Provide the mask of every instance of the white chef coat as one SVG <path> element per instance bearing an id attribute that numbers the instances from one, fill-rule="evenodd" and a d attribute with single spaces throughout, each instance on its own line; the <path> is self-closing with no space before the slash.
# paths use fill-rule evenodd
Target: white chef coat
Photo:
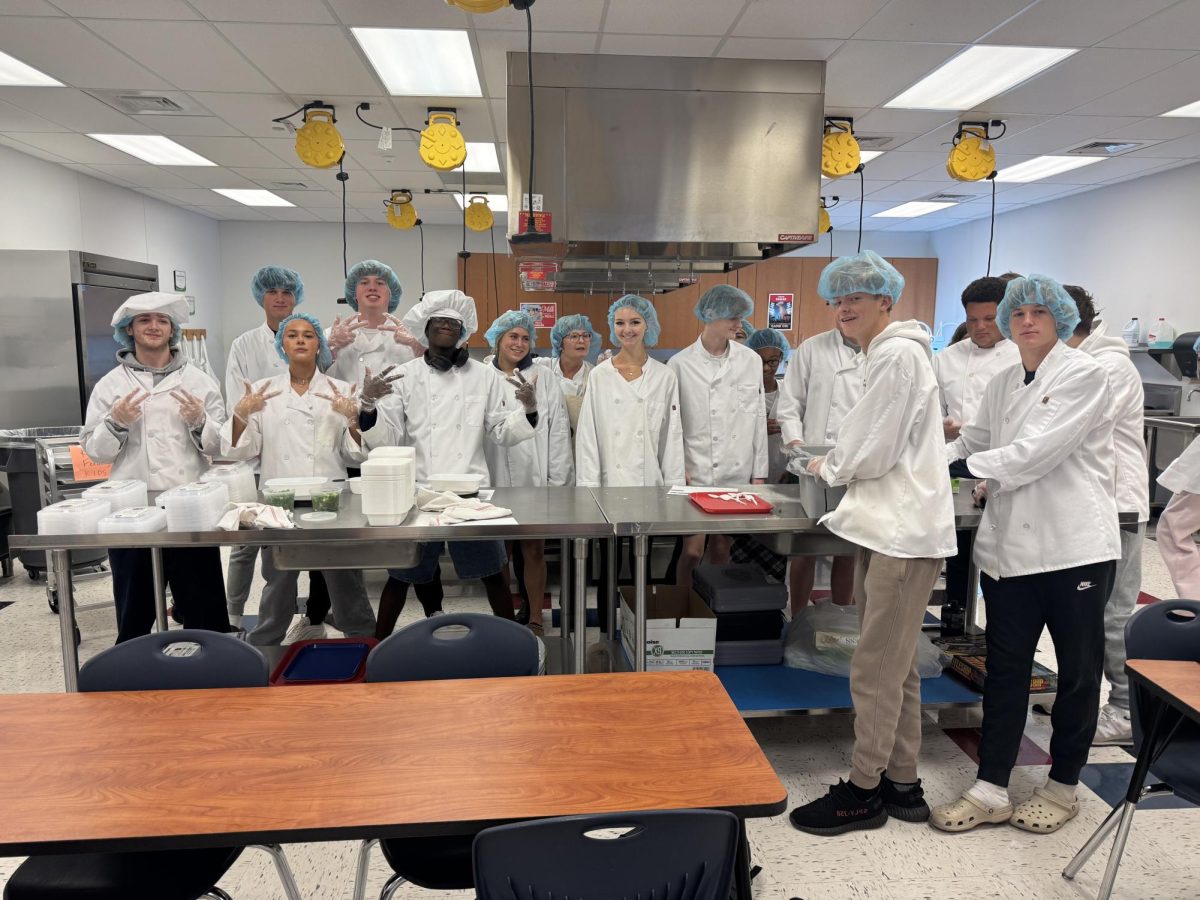
<path id="1" fill-rule="evenodd" d="M 836 442 L 841 421 L 863 394 L 863 357 L 857 350 L 847 345 L 840 332 L 834 329 L 814 336 L 803 342 L 794 353 L 782 379 L 776 417 L 781 427 L 783 447 L 797 440 L 814 445 L 832 444 Z"/>
<path id="2" fill-rule="evenodd" d="M 478 474 L 490 485 L 490 475 L 483 447 L 485 438 L 507 447 L 534 438 L 535 428 L 528 421 L 523 405 L 514 404 L 503 376 L 492 366 L 472 360 L 443 372 L 437 371 L 420 356 L 397 369 L 405 376 L 392 383 L 394 392 L 379 402 L 377 424 L 362 435 L 367 447 L 406 445 L 416 448 L 416 481 L 427 481 L 430 474 Z"/>
<path id="3" fill-rule="evenodd" d="M 777 484 L 787 470 L 788 458 L 783 449 L 782 434 L 768 434 L 767 438 L 768 478 L 768 483 Z M 778 386 L 776 391 L 764 392 L 764 402 L 767 419 L 777 419 L 777 409 L 780 392 Z"/>
<path id="4" fill-rule="evenodd" d="M 969 337 L 943 349 L 933 357 L 933 367 L 941 392 L 941 408 L 943 417 L 950 416 L 961 424 L 971 421 L 977 411 L 987 384 L 994 376 L 1020 362 L 1019 350 L 1011 340 L 1001 340 L 990 348 L 979 348 Z"/>
<path id="5" fill-rule="evenodd" d="M 245 382 L 254 383 L 288 370 L 289 363 L 279 355 L 276 346 L 276 334 L 264 323 L 238 336 L 231 345 L 227 362 L 225 385 L 227 413 L 231 418 L 233 408 L 245 393 Z"/>
<path id="6" fill-rule="evenodd" d="M 1116 498 L 1119 511 L 1137 513 L 1139 523 L 1149 522 L 1149 502 L 1147 450 L 1144 437 L 1144 390 L 1140 374 L 1132 362 L 1127 343 L 1120 337 L 1106 335 L 1103 319 L 1095 319 L 1090 333 L 1077 348 L 1092 357 L 1106 370 L 1115 420 L 1113 438 L 1116 457 Z"/>
<path id="7" fill-rule="evenodd" d="M 346 418 L 334 411 L 329 400 L 316 396 L 323 393 L 332 396 L 332 386 L 343 394 L 349 393 L 350 385 L 319 372 L 315 374 L 306 393 L 301 395 L 292 389 L 289 372 L 284 372 L 254 384 L 254 389 L 280 393 L 266 402 L 264 409 L 251 415 L 237 446 L 232 445 L 233 416 L 226 422 L 221 431 L 221 452 L 226 458 L 245 460 L 259 459 L 262 483 L 273 478 L 311 476 L 333 479 L 345 479 L 347 465 L 358 466 L 367 456 L 351 435 Z"/>
<path id="8" fill-rule="evenodd" d="M 1200 440 L 1193 440 L 1183 453 L 1160 474 L 1157 480 L 1160 485 L 1174 493 L 1185 492 L 1195 494 L 1200 494 Z"/>
<path id="9" fill-rule="evenodd" d="M 219 384 L 209 374 L 185 361 L 182 366 L 163 377 L 156 386 L 153 372 L 135 370 L 121 363 L 100 378 L 91 394 L 80 442 L 85 452 L 95 463 L 113 463 L 111 480 L 136 479 L 145 481 L 150 491 L 155 492 L 197 480 L 208 464 L 204 454 L 215 455 L 220 449 L 220 430 L 225 414 Z M 117 401 L 139 387 L 151 392 L 141 407 L 142 415 L 131 424 L 123 441 L 110 431 L 104 421 Z M 199 436 L 199 448 L 190 427 L 180 416 L 178 402 L 169 394 L 182 388 L 203 400 L 207 417 Z"/>
<path id="10" fill-rule="evenodd" d="M 574 480 L 573 451 L 566 405 L 556 377 L 543 366 L 529 366 L 522 375 L 527 380 L 534 380 L 538 412 L 538 421 L 533 439 L 510 446 L 502 446 L 493 441 L 484 442 L 484 451 L 494 487 L 570 486 Z M 521 407 L 515 396 L 516 388 L 505 380 L 506 396 L 511 409 Z"/>
<path id="11" fill-rule="evenodd" d="M 1090 355 L 1059 342 L 1043 360 L 1030 384 L 1024 385 L 1024 368 L 1019 364 L 994 377 L 985 390 L 979 412 L 956 441 L 946 445 L 947 461 L 963 458 L 974 475 L 988 480 L 988 498 L 974 543 L 974 559 L 979 568 L 995 579 L 1062 570 L 1121 557 L 1115 482 L 1114 419 L 1112 396 L 1104 369 Z"/>
<path id="12" fill-rule="evenodd" d="M 677 378 L 667 366 L 650 357 L 636 382 L 629 382 L 614 368 L 610 359 L 598 364 L 591 372 L 576 433 L 576 466 L 577 484 L 582 487 L 611 486 L 670 486 L 684 483 L 684 451 Z"/>
<path id="13" fill-rule="evenodd" d="M 732 485 L 748 483 L 752 479 L 766 479 L 768 472 L 765 410 L 763 396 L 762 361 L 756 352 L 736 342 L 730 342 L 726 354 L 720 358 L 710 355 L 699 339 L 673 355 L 667 364 L 677 377 L 684 438 L 685 471 L 690 483 L 698 485 Z"/>
<path id="14" fill-rule="evenodd" d="M 416 356 L 411 348 L 396 341 L 393 332 L 360 327 L 354 334 L 354 341 L 339 351 L 327 371 L 330 376 L 361 388 L 364 380 L 366 367 L 370 367 L 372 374 L 378 374 L 387 366 L 404 364 L 413 360 Z"/>
<path id="15" fill-rule="evenodd" d="M 829 485 L 847 484 L 846 494 L 837 507 L 819 520 L 834 533 L 858 545 L 889 556 L 903 558 L 947 558 L 957 553 L 952 494 L 947 476 L 937 383 L 932 371 L 929 335 L 916 320 L 890 323 L 871 343 L 864 359 L 865 390 L 861 398 L 841 421 L 835 446 L 825 457 L 818 474 Z"/>

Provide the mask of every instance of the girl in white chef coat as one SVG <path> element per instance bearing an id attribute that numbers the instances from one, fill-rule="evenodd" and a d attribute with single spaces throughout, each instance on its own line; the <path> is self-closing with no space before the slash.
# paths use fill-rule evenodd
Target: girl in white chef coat
<path id="1" fill-rule="evenodd" d="M 986 480 L 987 502 L 974 546 L 987 612 L 987 677 L 977 780 L 958 800 L 934 809 L 930 824 L 944 831 L 966 831 L 980 824 L 1005 822 L 1034 833 L 1054 832 L 1077 814 L 1076 786 L 1096 729 L 1104 651 L 1104 616 L 1121 550 L 1116 497 L 1113 400 L 1105 370 L 1088 354 L 1065 345 L 1079 321 L 1078 309 L 1059 283 L 1044 275 L 1011 280 L 996 315 L 1001 331 L 1017 345 L 1022 363 L 995 376 L 985 388 L 978 412 L 947 450 L 947 460 L 964 459 L 973 475 Z M 1051 765 L 1047 781 L 1014 810 L 1009 800 L 1008 781 L 1017 756 L 1027 716 L 1030 670 L 1043 627 L 1049 629 L 1059 668 L 1058 691 L 1052 714 Z"/>
<path id="2" fill-rule="evenodd" d="M 559 318 L 551 330 L 550 337 L 553 356 L 549 359 L 539 358 L 534 361 L 549 367 L 556 377 L 564 398 L 572 431 L 576 428 L 589 375 L 594 367 L 587 358 L 598 352 L 601 344 L 601 336 L 595 332 L 588 316 L 579 313 Z"/>
<path id="3" fill-rule="evenodd" d="M 768 482 L 772 484 L 780 483 L 787 471 L 787 459 L 783 448 L 781 427 L 778 421 L 779 383 L 776 376 L 779 368 L 791 357 L 791 349 L 780 331 L 768 328 L 756 331 L 747 341 L 747 347 L 755 351 L 761 358 L 765 409 L 767 420 Z"/>
<path id="4" fill-rule="evenodd" d="M 491 363 L 502 375 L 515 377 L 517 371 L 533 382 L 537 399 L 538 421 L 533 439 L 509 446 L 487 441 L 484 448 L 494 487 L 558 487 L 570 485 L 574 479 L 573 457 L 567 411 L 557 379 L 548 372 L 533 367 L 533 353 L 536 331 L 532 318 L 522 311 L 506 311 L 494 321 L 484 335 L 495 354 Z M 523 567 L 523 580 L 529 600 L 528 626 L 538 634 L 542 633 L 542 602 L 547 578 L 543 539 L 519 541 L 519 551 Z M 506 381 L 513 406 L 517 405 L 514 387 Z"/>
<path id="5" fill-rule="evenodd" d="M 1200 600 L 1200 553 L 1193 536 L 1200 529 L 1200 440 L 1196 440 L 1158 477 L 1158 483 L 1174 493 L 1160 517 L 1156 533 L 1157 543 L 1179 598 Z M 1200 357 L 1200 339 L 1193 348 Z"/>
<path id="6" fill-rule="evenodd" d="M 221 433 L 223 455 L 235 459 L 259 459 L 262 482 L 279 477 L 312 476 L 344 480 L 347 466 L 364 460 L 358 426 L 357 387 L 322 374 L 318 364 L 329 351 L 318 319 L 300 312 L 280 322 L 276 340 L 277 353 L 288 360 L 288 370 L 253 384 L 243 383 L 243 391 Z M 263 576 L 267 583 L 259 604 L 258 623 L 247 639 L 254 645 L 279 645 L 295 611 L 298 572 L 276 569 L 269 546 L 263 553 Z M 322 570 L 340 630 L 349 636 L 373 636 L 376 622 L 366 597 L 361 570 Z"/>
<path id="7" fill-rule="evenodd" d="M 393 269 L 378 260 L 365 260 L 351 267 L 345 280 L 344 297 L 356 314 L 343 321 L 339 316 L 329 330 L 328 341 L 334 360 L 328 371 L 331 377 L 359 385 L 363 383 L 367 366 L 376 374 L 388 365 L 399 365 L 410 361 L 422 353 L 424 349 L 403 323 L 394 316 L 402 295 L 402 287 Z"/>

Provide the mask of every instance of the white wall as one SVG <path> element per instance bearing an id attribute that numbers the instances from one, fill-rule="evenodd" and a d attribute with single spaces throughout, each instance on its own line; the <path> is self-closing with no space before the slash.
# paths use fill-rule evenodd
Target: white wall
<path id="1" fill-rule="evenodd" d="M 863 233 L 862 246 L 864 250 L 871 250 L 885 257 L 929 257 L 934 255 L 929 233 L 919 232 L 893 232 L 868 230 Z M 857 248 L 857 229 L 851 226 L 832 232 L 834 254 L 839 256 L 856 253 Z M 819 242 L 788 254 L 790 256 L 811 256 L 828 257 L 830 253 L 830 233 L 820 237 Z"/>
<path id="2" fill-rule="evenodd" d="M 1200 308 L 1195 289 L 1196 260 L 1200 257 L 1200 218 L 1196 211 L 1196 198 L 1200 196 L 1200 165 L 1193 165 L 1013 211 L 997 217 L 992 272 L 1045 273 L 1063 282 L 1083 285 L 1092 293 L 1110 334 L 1118 334 L 1129 317 L 1139 316 L 1144 330 L 1161 314 L 1180 331 L 1200 330 Z M 957 323 L 964 318 L 960 300 L 962 288 L 985 271 L 989 220 L 981 219 L 930 234 L 935 255 L 939 257 L 937 320 Z"/>

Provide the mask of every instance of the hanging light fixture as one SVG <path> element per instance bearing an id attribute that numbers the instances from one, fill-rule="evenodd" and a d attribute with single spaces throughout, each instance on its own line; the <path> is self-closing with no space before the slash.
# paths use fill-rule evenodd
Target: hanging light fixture
<path id="1" fill-rule="evenodd" d="M 974 182 L 986 179 L 996 172 L 996 156 L 989 125 L 1004 125 L 997 119 L 994 123 L 982 122 L 964 122 L 960 124 L 953 140 L 953 146 L 947 158 L 947 172 L 952 179 L 965 182 Z M 1001 131 L 997 138 L 1005 132 Z"/>
<path id="2" fill-rule="evenodd" d="M 464 209 L 464 220 L 467 228 L 475 232 L 486 232 L 494 226 L 494 215 L 489 205 L 487 197 L 483 195 L 473 195 Z"/>
<path id="3" fill-rule="evenodd" d="M 306 105 L 303 109 L 304 124 L 295 132 L 295 149 L 298 156 L 304 164 L 317 168 L 326 169 L 337 165 L 344 155 L 345 147 L 342 137 L 335 126 L 336 119 L 334 107 L 319 103 Z"/>
<path id="4" fill-rule="evenodd" d="M 852 118 L 826 117 L 825 121 L 821 157 L 821 173 L 827 177 L 836 178 L 856 172 L 862 163 L 859 144 L 853 133 L 853 122 Z"/>
<path id="5" fill-rule="evenodd" d="M 419 153 L 423 161 L 434 170 L 445 172 L 451 171 L 463 165 L 466 158 L 466 142 L 458 126 L 456 110 L 429 108 L 426 126 L 420 135 Z"/>
<path id="6" fill-rule="evenodd" d="M 390 199 L 383 201 L 387 211 L 387 220 L 390 226 L 401 231 L 413 228 L 419 221 L 412 199 L 412 193 L 406 189 L 392 190 Z"/>
<path id="7" fill-rule="evenodd" d="M 466 12 L 476 14 L 484 14 L 494 12 L 510 5 L 510 0 L 446 0 L 447 5 L 458 8 Z M 511 0 L 511 6 L 519 10 L 526 10 L 535 0 Z"/>

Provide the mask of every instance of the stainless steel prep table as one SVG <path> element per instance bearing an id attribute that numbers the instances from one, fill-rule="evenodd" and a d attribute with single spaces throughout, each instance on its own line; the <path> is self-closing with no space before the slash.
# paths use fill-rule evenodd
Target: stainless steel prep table
<path id="1" fill-rule="evenodd" d="M 73 550 L 96 548 L 148 548 L 152 551 L 159 629 L 167 628 L 160 552 L 163 548 L 248 545 L 273 547 L 283 569 L 408 567 L 417 561 L 416 542 L 452 540 L 545 539 L 574 541 L 573 642 L 575 671 L 583 672 L 586 606 L 587 550 L 589 539 L 612 537 L 613 530 L 589 490 L 577 488 L 497 488 L 491 499 L 494 504 L 511 509 L 516 524 L 489 524 L 485 521 L 454 525 L 371 527 L 361 512 L 360 497 L 346 492 L 336 522 L 311 526 L 299 520 L 303 510 L 297 510 L 297 529 L 68 535 L 15 535 L 10 540 L 12 547 L 49 551 L 60 591 L 60 633 L 66 690 L 77 690 L 78 661 L 74 637 L 75 609 L 69 552 Z M 415 509 L 406 522 L 418 516 Z"/>

